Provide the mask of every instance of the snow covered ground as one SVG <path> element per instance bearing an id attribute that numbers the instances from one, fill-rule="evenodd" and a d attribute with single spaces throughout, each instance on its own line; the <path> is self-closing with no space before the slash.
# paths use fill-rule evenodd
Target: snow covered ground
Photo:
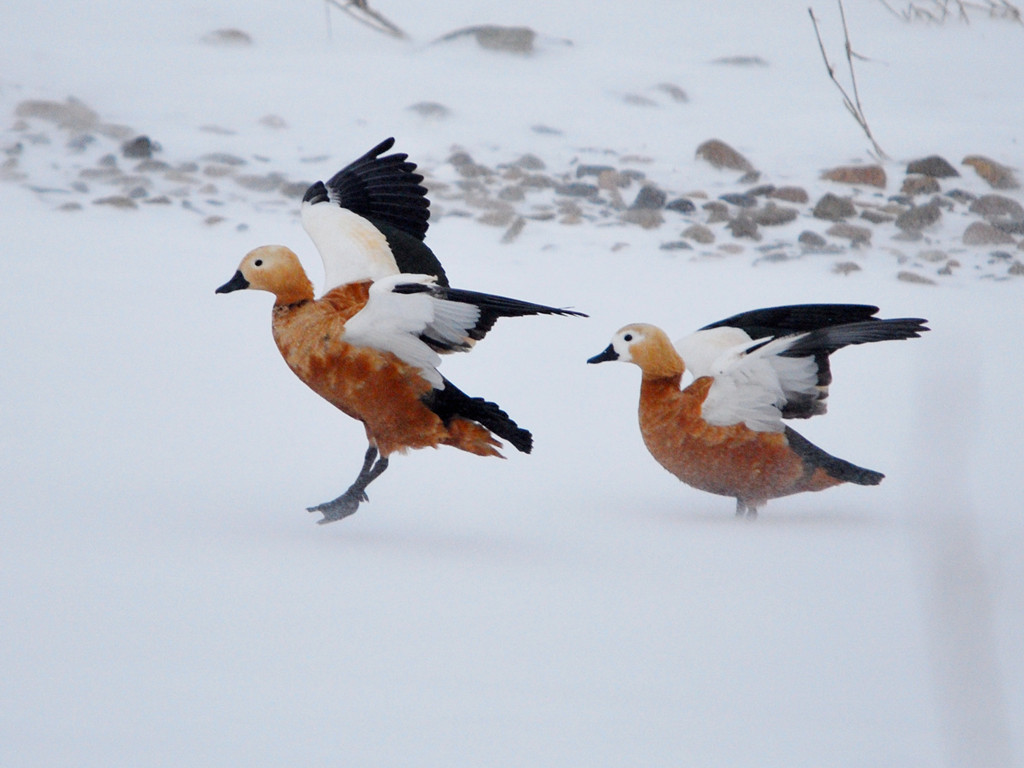
<path id="1" fill-rule="evenodd" d="M 736 180 L 693 159 L 700 142 L 721 137 L 749 156 L 770 182 L 823 191 L 820 169 L 867 158 L 867 143 L 826 78 L 804 2 L 626 3 L 461 2 L 373 4 L 414 38 L 393 41 L 313 2 L 7 3 L 0 15 L 0 148 L 26 142 L 13 177 L 0 185 L 3 302 L 0 431 L 0 765 L 709 766 L 1020 765 L 1024 749 L 1024 521 L 1022 514 L 1020 348 L 1024 327 L 1020 279 L 976 279 L 985 254 L 966 253 L 962 272 L 932 286 L 901 281 L 889 241 L 854 255 L 862 270 L 842 277 L 829 270 L 840 254 L 766 263 L 753 246 L 714 258 L 660 250 L 668 232 L 603 222 L 530 222 L 514 242 L 469 217 L 438 215 L 427 237 L 455 285 L 580 309 L 592 317 L 504 320 L 472 354 L 445 359 L 444 373 L 466 391 L 498 402 L 536 437 L 535 453 L 496 462 L 445 449 L 397 457 L 356 517 L 321 528 L 303 508 L 336 495 L 354 476 L 365 446 L 361 428 L 311 394 L 282 364 L 269 334 L 269 296 L 212 294 L 252 246 L 281 241 L 298 251 L 315 277 L 320 266 L 289 204 L 241 191 L 126 209 L 90 203 L 70 186 L 113 142 L 69 148 L 73 133 L 51 126 L 15 130 L 15 107 L 24 100 L 79 98 L 105 120 L 153 137 L 170 163 L 226 151 L 299 179 L 324 178 L 386 136 L 444 182 L 453 145 L 492 166 L 532 152 L 552 168 L 642 154 L 646 176 L 672 189 L 734 190 Z M 926 316 L 934 330 L 923 339 L 848 349 L 835 355 L 830 414 L 799 429 L 827 451 L 888 474 L 879 488 L 846 487 L 774 501 L 753 525 L 734 520 L 732 502 L 681 486 L 644 451 L 635 421 L 638 375 L 633 367 L 584 365 L 626 321 L 651 321 L 677 334 L 745 309 L 807 300 L 877 303 L 885 316 Z M 908 159 L 978 153 L 1021 167 L 1024 29 L 1006 20 L 903 24 L 877 2 L 847 3 L 863 105 L 896 179 Z M 450 30 L 480 23 L 527 24 L 542 34 L 532 57 L 483 51 L 468 39 L 429 45 Z M 843 44 L 835 6 L 814 7 L 836 63 Z M 246 31 L 251 46 L 208 45 L 202 38 L 222 27 Z M 445 104 L 452 116 L 430 120 L 407 107 L 426 100 Z M 929 235 L 936 247 L 953 248 L 960 233 L 951 223 Z M 769 66 L 725 67 L 715 58 L 759 55 Z M 687 91 L 689 102 L 674 103 L 655 87 L 668 81 Z M 985 185 L 963 168 L 962 186 L 981 194 Z"/>

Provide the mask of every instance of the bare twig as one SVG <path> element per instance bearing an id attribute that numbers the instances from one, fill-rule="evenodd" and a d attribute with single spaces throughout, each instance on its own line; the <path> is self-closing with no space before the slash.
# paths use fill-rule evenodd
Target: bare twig
<path id="1" fill-rule="evenodd" d="M 954 11 L 960 21 L 970 25 L 970 12 L 984 13 L 991 18 L 1008 20 L 1020 24 L 1024 24 L 1021 12 L 1010 0 L 924 0 L 924 2 L 909 2 L 904 10 L 897 10 L 886 0 L 878 0 L 889 12 L 907 22 L 918 20 L 941 24 L 953 15 Z"/>
<path id="2" fill-rule="evenodd" d="M 852 85 L 854 95 L 852 99 L 846 90 L 836 77 L 834 67 L 829 61 L 820 32 L 819 25 L 812 8 L 808 8 L 821 54 L 828 74 L 830 78 L 839 90 L 843 98 L 843 104 L 860 126 L 871 143 L 877 157 L 883 160 L 890 159 L 875 139 L 863 111 L 857 86 L 853 61 L 854 57 L 865 58 L 853 52 L 846 21 L 842 0 L 838 0 L 845 38 L 845 47 Z"/>
<path id="3" fill-rule="evenodd" d="M 368 6 L 367 0 L 325 0 L 326 4 L 333 6 L 353 17 L 358 21 L 376 30 L 404 40 L 408 36 L 398 27 Z"/>

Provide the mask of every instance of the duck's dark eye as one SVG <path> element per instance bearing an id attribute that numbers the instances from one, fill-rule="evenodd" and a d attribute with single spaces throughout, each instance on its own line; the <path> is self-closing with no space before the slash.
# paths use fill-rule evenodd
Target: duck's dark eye
<path id="1" fill-rule="evenodd" d="M 633 340 L 633 335 L 631 334 L 625 334 L 623 338 L 627 342 L 629 342 Z"/>
<path id="2" fill-rule="evenodd" d="M 263 262 L 262 259 L 256 259 L 254 263 L 255 266 L 258 267 L 262 266 Z"/>

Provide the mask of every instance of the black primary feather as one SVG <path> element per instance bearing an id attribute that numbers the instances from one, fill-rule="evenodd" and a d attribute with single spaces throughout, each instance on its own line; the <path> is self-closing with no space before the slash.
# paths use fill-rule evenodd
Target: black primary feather
<path id="1" fill-rule="evenodd" d="M 815 328 L 797 332 L 806 334 L 786 350 L 780 353 L 780 357 L 813 357 L 817 368 L 817 392 L 813 394 L 792 394 L 782 408 L 782 418 L 808 418 L 826 413 L 827 409 L 828 386 L 832 380 L 829 355 L 846 346 L 890 340 L 901 340 L 919 337 L 921 333 L 930 330 L 925 326 L 926 320 L 919 318 L 880 319 L 869 315 L 866 319 L 856 322 Z M 763 338 L 745 351 L 750 353 L 770 342 L 772 338 Z M 808 305 L 806 306 L 855 308 L 859 305 Z M 876 308 L 864 306 L 859 309 L 875 312 Z M 856 313 L 850 312 L 841 314 L 851 315 Z"/>
<path id="2" fill-rule="evenodd" d="M 317 182 L 307 189 L 302 201 L 316 203 L 330 201 L 368 219 L 387 224 L 418 240 L 423 240 L 429 225 L 429 202 L 426 188 L 422 186 L 423 176 L 415 172 L 417 165 L 409 161 L 404 153 L 380 156 L 394 146 L 395 138 L 388 138 L 339 171 L 326 182 Z"/>
<path id="3" fill-rule="evenodd" d="M 449 381 L 444 379 L 444 388 L 433 390 L 422 398 L 423 402 L 447 425 L 452 418 L 459 417 L 477 422 L 498 437 L 504 439 L 521 452 L 530 453 L 532 449 L 532 436 L 529 431 L 521 428 L 496 404 L 477 397 L 468 396 Z"/>
<path id="4" fill-rule="evenodd" d="M 877 306 L 850 304 L 800 304 L 753 310 L 741 313 L 705 326 L 701 330 L 723 327 L 734 327 L 745 331 L 752 339 L 763 338 L 769 336 L 782 336 L 819 329 L 825 327 L 873 320 L 878 321 L 874 316 L 879 310 Z"/>
<path id="5" fill-rule="evenodd" d="M 588 317 L 583 313 L 571 310 L 552 307 L 500 296 L 436 285 L 432 286 L 419 283 L 397 284 L 392 290 L 396 293 L 408 294 L 426 292 L 439 299 L 475 305 L 481 312 L 474 327 L 466 329 L 467 335 L 470 339 L 477 340 L 483 339 L 499 318 L 545 315 Z M 431 344 L 431 339 L 423 339 Z"/>

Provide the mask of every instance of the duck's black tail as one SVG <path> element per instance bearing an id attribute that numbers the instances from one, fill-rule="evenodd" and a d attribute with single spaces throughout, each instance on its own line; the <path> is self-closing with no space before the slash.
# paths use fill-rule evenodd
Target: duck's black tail
<path id="1" fill-rule="evenodd" d="M 785 433 L 791 449 L 811 467 L 823 469 L 829 476 L 841 481 L 862 485 L 878 485 L 884 477 L 882 473 L 857 466 L 851 463 L 833 456 L 813 444 L 794 430 L 786 426 Z"/>
<path id="2" fill-rule="evenodd" d="M 532 449 L 532 435 L 528 430 L 520 428 L 498 405 L 482 398 L 468 396 L 449 381 L 444 378 L 444 388 L 439 390 L 435 389 L 423 399 L 425 403 L 447 425 L 452 418 L 459 417 L 477 422 L 498 437 L 504 439 L 521 452 L 530 453 Z"/>

